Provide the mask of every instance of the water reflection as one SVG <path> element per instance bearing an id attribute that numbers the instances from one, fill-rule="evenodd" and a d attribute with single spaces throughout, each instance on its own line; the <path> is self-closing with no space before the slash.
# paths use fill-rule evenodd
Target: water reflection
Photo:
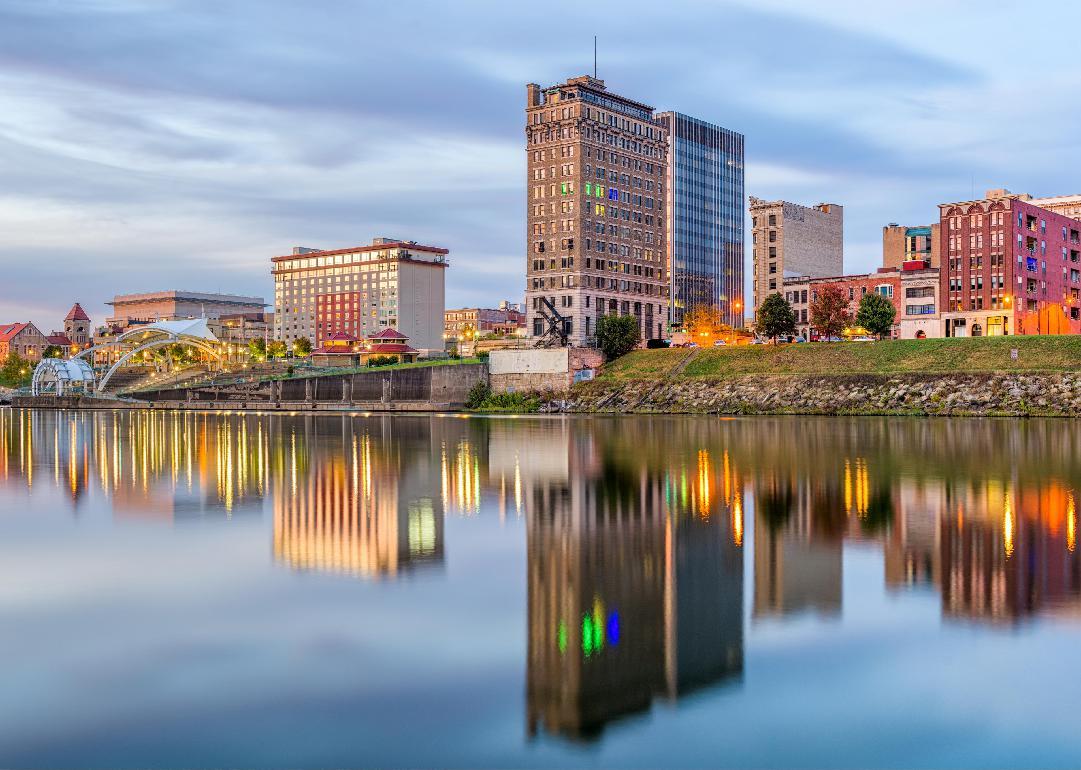
<path id="1" fill-rule="evenodd" d="M 247 522 L 266 521 L 267 560 L 277 574 L 318 573 L 331 585 L 359 586 L 416 576 L 417 603 L 436 592 L 456 554 L 476 556 L 463 528 L 455 540 L 452 525 L 489 521 L 525 543 L 524 605 L 517 608 L 525 620 L 523 734 L 535 742 L 552 735 L 575 742 L 597 740 L 612 723 L 698 691 L 741 693 L 754 629 L 782 628 L 795 618 L 842 624 L 847 590 L 871 596 L 883 613 L 891 607 L 874 593 L 936 595 L 943 624 L 978 624 L 993 631 L 1048 616 L 1071 618 L 1081 609 L 1081 570 L 1076 547 L 1078 486 L 1081 482 L 1081 433 L 1072 423 L 1048 421 L 808 420 L 638 417 L 625 419 L 466 419 L 446 416 L 282 415 L 0 410 L 0 496 L 4 513 L 62 511 L 71 520 L 101 510 L 119 527 L 137 520 L 175 522 L 200 518 L 228 528 L 241 513 Z M 845 567 L 856 552 L 874 554 L 882 571 L 874 586 L 854 584 Z"/>

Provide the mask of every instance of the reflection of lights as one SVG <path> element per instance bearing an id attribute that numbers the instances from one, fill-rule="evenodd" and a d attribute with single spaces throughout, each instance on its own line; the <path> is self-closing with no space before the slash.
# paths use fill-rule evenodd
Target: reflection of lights
<path id="1" fill-rule="evenodd" d="M 1008 558 L 1014 553 L 1014 518 L 1012 510 L 1010 498 L 1008 494 L 1005 498 L 1003 518 L 1003 532 L 1005 553 Z"/>
<path id="2" fill-rule="evenodd" d="M 708 518 L 710 514 L 711 492 L 711 486 L 710 482 L 711 470 L 710 456 L 708 450 L 703 449 L 698 451 L 697 466 L 697 475 L 698 511 L 701 518 Z"/>
<path id="3" fill-rule="evenodd" d="M 1067 547 L 1071 552 L 1075 550 L 1076 544 L 1076 515 L 1074 494 L 1070 492 L 1067 499 L 1066 525 L 1067 543 Z"/>
<path id="4" fill-rule="evenodd" d="M 849 459 L 845 459 L 844 482 L 844 503 L 846 512 L 849 516 L 854 512 L 861 517 L 867 514 L 869 500 L 869 477 L 866 460 L 862 458 L 856 458 L 854 471 Z"/>
<path id="5" fill-rule="evenodd" d="M 557 646 L 560 654 L 564 654 L 567 646 L 567 632 L 565 623 L 561 620 L 558 625 L 556 637 L 557 641 Z"/>
<path id="6" fill-rule="evenodd" d="M 734 544 L 738 547 L 742 547 L 743 533 L 743 520 L 742 501 L 741 497 L 737 495 L 733 504 L 733 538 Z"/>

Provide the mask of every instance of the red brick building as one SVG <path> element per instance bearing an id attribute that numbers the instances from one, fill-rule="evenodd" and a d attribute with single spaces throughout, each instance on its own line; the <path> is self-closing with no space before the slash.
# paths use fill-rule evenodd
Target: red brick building
<path id="1" fill-rule="evenodd" d="M 870 292 L 877 292 L 891 301 L 897 310 L 898 319 L 902 314 L 901 271 L 896 268 L 880 268 L 876 273 L 825 277 L 821 278 L 802 278 L 786 280 L 783 285 L 782 294 L 791 305 L 796 315 L 798 335 L 810 340 L 814 335 L 810 320 L 810 308 L 822 290 L 829 286 L 837 286 L 845 293 L 849 301 L 849 311 L 854 317 L 863 296 Z"/>
<path id="2" fill-rule="evenodd" d="M 996 336 L 1010 334 L 1076 334 L 1081 332 L 1081 221 L 1042 208 L 1020 196 L 1002 190 L 989 192 L 985 199 L 940 205 L 940 231 L 942 260 L 941 287 L 945 336 Z"/>

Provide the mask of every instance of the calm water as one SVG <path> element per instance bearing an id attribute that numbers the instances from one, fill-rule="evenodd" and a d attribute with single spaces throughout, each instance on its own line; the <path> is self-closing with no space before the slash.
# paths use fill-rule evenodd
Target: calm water
<path id="1" fill-rule="evenodd" d="M 1069 421 L 645 417 L 514 419 L 444 417 L 0 412 L 0 767 L 415 766 L 1081 766 L 1081 561 L 1075 549 L 1081 474 L 1081 428 Z"/>

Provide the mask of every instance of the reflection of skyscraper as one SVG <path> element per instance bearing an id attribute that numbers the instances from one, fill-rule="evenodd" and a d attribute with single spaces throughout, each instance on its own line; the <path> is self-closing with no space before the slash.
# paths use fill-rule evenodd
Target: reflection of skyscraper
<path id="1" fill-rule="evenodd" d="M 548 462 L 538 479 L 523 467 L 527 523 L 529 628 L 527 690 L 528 727 L 532 735 L 539 730 L 574 738 L 595 737 L 610 720 L 648 709 L 654 696 L 675 696 L 742 672 L 742 548 L 727 514 L 736 497 L 718 495 L 712 511 L 671 507 L 665 492 L 675 484 L 662 468 L 652 468 L 631 443 L 621 447 L 607 433 L 585 429 L 571 433 L 565 474 L 552 473 L 560 464 Z"/>
<path id="2" fill-rule="evenodd" d="M 274 557 L 295 568 L 366 575 L 391 575 L 426 564 L 443 562 L 443 510 L 432 457 L 414 453 L 409 464 L 402 468 L 396 437 L 377 432 L 374 436 L 350 424 L 342 430 L 340 450 L 326 452 L 304 476 L 282 478 L 274 494 Z"/>
<path id="3" fill-rule="evenodd" d="M 756 518 L 754 544 L 754 617 L 782 615 L 808 610 L 815 610 L 830 614 L 840 613 L 842 598 L 842 532 L 833 533 L 833 528 L 821 513 L 816 521 L 815 511 L 843 511 L 840 500 L 834 500 L 832 504 L 816 505 L 816 495 L 808 483 L 795 487 L 784 480 L 756 486 Z M 833 496 L 814 490 L 827 499 Z"/>

